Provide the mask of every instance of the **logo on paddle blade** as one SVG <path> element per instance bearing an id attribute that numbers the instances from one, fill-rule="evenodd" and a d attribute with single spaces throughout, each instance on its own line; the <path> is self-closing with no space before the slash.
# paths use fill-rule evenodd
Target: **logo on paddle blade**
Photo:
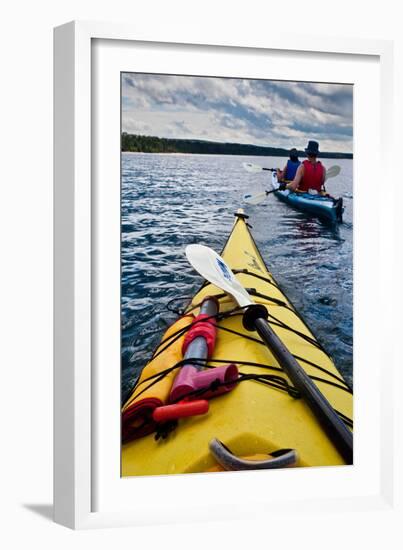
<path id="1" fill-rule="evenodd" d="M 216 260 L 217 264 L 221 271 L 223 275 L 227 280 L 232 281 L 232 274 L 228 269 L 224 262 L 217 258 Z"/>

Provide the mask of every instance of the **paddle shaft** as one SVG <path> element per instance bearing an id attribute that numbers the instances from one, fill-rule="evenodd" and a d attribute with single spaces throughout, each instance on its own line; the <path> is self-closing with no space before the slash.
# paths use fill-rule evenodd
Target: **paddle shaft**
<path id="1" fill-rule="evenodd" d="M 256 330 L 293 383 L 295 387 L 303 396 L 311 409 L 333 442 L 347 464 L 353 464 L 353 438 L 352 433 L 347 427 L 327 400 L 275 333 L 273 331 L 266 320 L 262 318 L 257 318 L 254 322 Z"/>
<path id="2" fill-rule="evenodd" d="M 244 307 L 243 324 L 246 329 L 250 331 L 256 330 L 296 388 L 302 395 L 346 463 L 352 464 L 353 456 L 353 438 L 351 432 L 321 392 L 280 339 L 273 331 L 267 321 L 267 310 L 264 305 L 254 303 L 248 293 L 234 275 L 231 269 L 215 251 L 203 245 L 192 244 L 186 247 L 186 254 L 189 261 L 196 271 L 209 281 L 233 297 L 240 307 Z"/>

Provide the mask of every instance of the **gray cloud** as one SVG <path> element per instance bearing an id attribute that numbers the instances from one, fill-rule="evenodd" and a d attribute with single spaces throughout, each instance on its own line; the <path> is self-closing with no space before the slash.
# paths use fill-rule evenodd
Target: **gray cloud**
<path id="1" fill-rule="evenodd" d="M 321 141 L 322 150 L 352 152 L 352 138 L 353 92 L 352 85 L 198 77 L 167 75 L 133 74 L 122 74 L 122 130 L 139 134 L 141 128 L 151 135 L 166 137 L 196 138 L 288 147 L 292 145 L 302 149 L 309 138 Z"/>

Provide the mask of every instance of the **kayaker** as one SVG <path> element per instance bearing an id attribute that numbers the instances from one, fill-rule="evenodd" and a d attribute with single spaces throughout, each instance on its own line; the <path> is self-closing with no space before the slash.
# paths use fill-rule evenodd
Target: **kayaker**
<path id="1" fill-rule="evenodd" d="M 292 148 L 289 153 L 289 159 L 286 164 L 283 170 L 277 169 L 277 175 L 278 181 L 283 181 L 287 180 L 290 181 L 294 179 L 298 168 L 301 164 L 298 158 L 298 152 L 296 148 Z"/>
<path id="2" fill-rule="evenodd" d="M 289 189 L 293 191 L 313 192 L 320 193 L 322 190 L 326 176 L 326 170 L 320 161 L 316 160 L 319 154 L 319 143 L 315 141 L 309 141 L 305 151 L 307 157 L 298 168 L 293 181 L 288 183 L 282 182 L 280 185 L 280 190 Z"/>

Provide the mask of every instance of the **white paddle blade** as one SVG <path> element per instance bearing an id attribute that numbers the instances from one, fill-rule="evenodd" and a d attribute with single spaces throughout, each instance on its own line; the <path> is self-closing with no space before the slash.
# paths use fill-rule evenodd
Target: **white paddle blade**
<path id="1" fill-rule="evenodd" d="M 326 172 L 326 180 L 330 178 L 336 177 L 340 172 L 341 171 L 341 167 L 338 165 L 334 165 L 327 169 Z"/>
<path id="2" fill-rule="evenodd" d="M 229 267 L 219 255 L 215 251 L 208 247 L 203 245 L 194 244 L 186 246 L 186 255 L 188 260 L 194 269 L 204 278 L 228 294 L 230 294 L 241 307 L 247 306 L 253 303 L 248 293 L 237 280 Z"/>
<path id="3" fill-rule="evenodd" d="M 243 166 L 248 172 L 250 172 L 254 173 L 263 171 L 263 169 L 261 166 L 254 164 L 245 162 L 244 161 Z"/>
<path id="4" fill-rule="evenodd" d="M 266 192 L 262 192 L 254 195 L 250 193 L 247 193 L 243 195 L 243 200 L 244 202 L 252 205 L 256 205 L 262 203 L 266 198 Z"/>

